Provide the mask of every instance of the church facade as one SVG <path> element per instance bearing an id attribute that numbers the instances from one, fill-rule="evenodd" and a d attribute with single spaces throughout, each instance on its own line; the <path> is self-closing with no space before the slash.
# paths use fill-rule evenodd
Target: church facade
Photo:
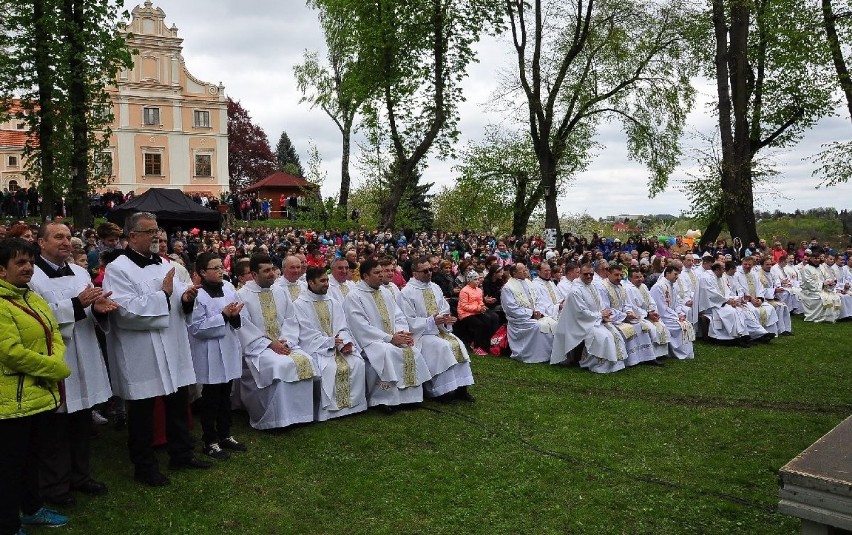
<path id="1" fill-rule="evenodd" d="M 229 189 L 227 126 L 227 101 L 222 83 L 203 82 L 189 72 L 182 56 L 182 40 L 175 25 L 167 26 L 163 10 L 147 2 L 133 9 L 131 21 L 126 25 L 128 47 L 135 51 L 132 68 L 120 70 L 114 85 L 108 88 L 114 117 L 109 147 L 103 154 L 93 155 L 95 171 L 110 179 L 106 189 L 140 193 L 152 187 L 176 188 L 188 193 L 201 192 L 216 195 Z M 0 153 L 3 157 L 0 167 L 1 188 L 28 186 L 22 174 L 21 154 L 26 137 L 18 129 L 18 122 L 12 121 L 0 125 Z"/>

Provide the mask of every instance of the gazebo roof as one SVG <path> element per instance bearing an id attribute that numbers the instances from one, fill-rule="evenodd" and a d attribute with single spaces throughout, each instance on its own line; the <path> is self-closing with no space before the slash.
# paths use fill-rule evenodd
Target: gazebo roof
<path id="1" fill-rule="evenodd" d="M 263 188 L 294 188 L 313 189 L 317 186 L 306 179 L 298 177 L 282 171 L 278 171 L 248 187 L 243 190 L 244 193 L 258 191 Z"/>

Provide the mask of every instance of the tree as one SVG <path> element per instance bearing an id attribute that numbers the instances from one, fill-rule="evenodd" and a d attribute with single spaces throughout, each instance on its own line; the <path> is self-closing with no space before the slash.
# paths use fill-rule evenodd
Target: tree
<path id="1" fill-rule="evenodd" d="M 526 105 L 527 126 L 537 160 L 542 188 L 545 192 L 545 226 L 561 232 L 556 201 L 560 192 L 559 169 L 570 148 L 576 150 L 592 137 L 600 121 L 611 119 L 623 122 L 630 157 L 645 163 L 651 172 L 650 195 L 661 192 L 680 155 L 679 138 L 694 95 L 688 80 L 693 66 L 684 49 L 682 36 L 685 7 L 679 2 L 644 2 L 637 0 L 583 0 L 567 3 L 556 0 L 505 0 L 504 5 L 509 22 L 517 64 L 517 83 Z M 590 135 L 581 137 L 574 134 L 582 126 Z"/>
<path id="2" fill-rule="evenodd" d="M 468 204 L 477 199 L 489 206 L 499 202 L 504 211 L 512 214 L 511 234 L 518 236 L 526 234 L 528 224 L 533 213 L 540 208 L 546 192 L 541 176 L 540 169 L 530 136 L 525 133 L 491 125 L 486 127 L 482 141 L 469 144 L 462 154 L 462 164 L 455 168 L 462 174 L 456 187 L 467 192 L 477 187 L 482 191 L 466 200 Z M 573 176 L 586 168 L 592 155 L 590 147 L 594 145 L 586 123 L 581 123 L 572 133 L 557 169 L 557 189 L 564 190 Z"/>
<path id="3" fill-rule="evenodd" d="M 90 224 L 89 193 L 98 183 L 90 174 L 90 155 L 108 144 L 113 115 L 103 108 L 109 100 L 105 88 L 114 81 L 119 68 L 132 65 L 130 54 L 117 22 L 122 3 L 105 0 L 30 0 L 21 2 L 3 2 L 3 25 L 0 31 L 0 46 L 5 52 L 0 58 L 0 97 L 8 108 L 9 99 L 19 97 L 23 106 L 16 118 L 27 122 L 31 135 L 24 150 L 25 171 L 29 181 L 37 184 L 42 195 L 42 216 L 51 216 L 56 201 L 65 195 L 69 195 L 76 224 L 83 226 Z"/>
<path id="4" fill-rule="evenodd" d="M 721 211 L 709 225 L 702 237 L 702 243 L 712 243 L 724 226 L 745 243 L 758 240 L 754 210 L 754 158 L 764 149 L 791 146 L 799 140 L 803 131 L 832 111 L 832 82 L 827 68 L 828 60 L 825 44 L 816 33 L 820 28 L 811 22 L 818 19 L 814 6 L 786 0 L 758 0 L 752 3 L 739 0 L 712 0 L 712 27 L 715 44 L 713 60 L 704 63 L 713 66 L 712 73 L 716 83 L 721 156 L 720 181 Z M 705 50 L 707 45 L 701 42 L 698 50 Z"/>
<path id="5" fill-rule="evenodd" d="M 297 152 L 286 132 L 282 132 L 275 149 L 276 160 L 278 169 L 289 173 L 298 177 L 304 177 L 305 175 Z"/>
<path id="6" fill-rule="evenodd" d="M 846 2 L 842 11 L 837 13 L 831 0 L 821 0 L 822 22 L 840 88 L 845 98 L 850 120 L 852 122 L 852 81 L 844 52 L 848 53 L 852 39 L 852 5 Z M 814 159 L 818 166 L 814 174 L 823 178 L 823 183 L 829 186 L 848 181 L 852 178 L 852 159 L 848 158 L 852 150 L 852 141 L 836 141 L 823 147 L 823 151 L 816 155 Z"/>
<path id="7" fill-rule="evenodd" d="M 382 204 L 382 225 L 394 227 L 403 196 L 416 190 L 420 166 L 429 152 L 435 148 L 440 155 L 448 155 L 458 135 L 457 107 L 463 98 L 460 85 L 468 66 L 475 56 L 473 45 L 497 17 L 492 0 L 327 0 L 317 0 L 317 5 L 322 7 L 329 16 L 350 21 L 346 33 L 358 55 L 358 80 L 368 80 L 375 87 L 364 110 L 364 122 L 368 128 L 386 131 L 389 151 L 395 160 L 388 193 Z"/>
<path id="8" fill-rule="evenodd" d="M 322 2 L 309 1 L 309 5 L 318 9 L 328 51 L 327 56 L 327 66 L 321 64 L 317 52 L 305 52 L 303 63 L 294 67 L 298 87 L 303 96 L 299 102 L 309 102 L 312 107 L 320 107 L 333 121 L 341 133 L 342 141 L 341 170 L 341 180 L 338 204 L 343 210 L 347 208 L 351 182 L 350 169 L 351 136 L 356 115 L 364 102 L 373 91 L 372 85 L 369 80 L 359 77 L 363 69 L 359 69 L 357 43 L 350 38 L 351 12 L 344 10 L 328 10 Z"/>
<path id="9" fill-rule="evenodd" d="M 229 97 L 227 103 L 229 164 L 230 186 L 231 190 L 237 192 L 275 172 L 276 168 L 276 158 L 271 148 L 266 134 L 263 129 L 253 123 L 249 114 L 240 104 Z"/>

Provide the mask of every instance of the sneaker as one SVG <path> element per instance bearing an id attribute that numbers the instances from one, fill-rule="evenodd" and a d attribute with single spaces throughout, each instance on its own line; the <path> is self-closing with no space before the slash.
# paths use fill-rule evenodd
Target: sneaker
<path id="1" fill-rule="evenodd" d="M 488 354 L 489 353 L 482 349 L 477 347 L 478 348 L 474 348 L 473 353 L 478 356 L 487 356 Z"/>
<path id="2" fill-rule="evenodd" d="M 214 442 L 209 444 L 205 445 L 203 449 L 203 453 L 215 459 L 220 460 L 227 460 L 230 456 L 230 454 L 222 449 L 219 444 Z"/>
<path id="3" fill-rule="evenodd" d="M 102 415 L 99 411 L 93 410 L 91 414 L 92 419 L 92 423 L 96 425 L 105 425 L 109 423 L 109 420 Z"/>
<path id="4" fill-rule="evenodd" d="M 248 448 L 242 443 L 238 442 L 232 435 L 228 437 L 220 440 L 218 445 L 222 448 L 234 451 L 243 452 L 247 451 Z"/>
<path id="5" fill-rule="evenodd" d="M 69 518 L 45 507 L 42 507 L 31 515 L 22 515 L 21 522 L 24 525 L 37 525 L 51 527 L 58 527 L 67 524 Z"/>

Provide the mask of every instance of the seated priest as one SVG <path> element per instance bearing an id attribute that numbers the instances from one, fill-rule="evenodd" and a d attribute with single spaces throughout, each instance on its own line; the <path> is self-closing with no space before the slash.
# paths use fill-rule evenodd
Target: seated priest
<path id="1" fill-rule="evenodd" d="M 552 351 L 553 335 L 557 321 L 543 313 L 537 305 L 538 293 L 529 280 L 529 271 L 523 263 L 517 262 L 508 267 L 511 277 L 501 289 L 501 303 L 508 322 L 507 329 L 512 358 L 525 363 L 535 363 L 548 362 Z"/>

